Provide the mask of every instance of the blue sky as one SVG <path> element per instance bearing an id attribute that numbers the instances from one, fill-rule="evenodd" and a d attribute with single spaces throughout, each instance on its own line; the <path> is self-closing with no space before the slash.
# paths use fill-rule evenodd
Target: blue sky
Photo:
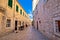
<path id="1" fill-rule="evenodd" d="M 28 15 L 29 13 L 31 20 L 33 16 L 32 13 L 32 0 L 18 0 L 18 1 L 23 8 L 27 13 Z"/>

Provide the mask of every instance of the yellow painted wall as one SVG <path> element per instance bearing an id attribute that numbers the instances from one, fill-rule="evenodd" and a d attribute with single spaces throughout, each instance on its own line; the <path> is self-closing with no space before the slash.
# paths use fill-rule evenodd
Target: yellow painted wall
<path id="1" fill-rule="evenodd" d="M 14 22 L 13 17 L 14 9 L 14 5 L 12 8 L 8 6 L 8 0 L 0 0 L 0 17 L 1 15 L 0 20 L 0 35 L 4 35 L 6 32 L 10 32 L 10 31 L 14 30 Z M 10 27 L 6 27 L 7 22 L 6 24 L 8 18 L 9 19 L 11 20 L 11 26 Z M 13 6 L 14 4 L 14 0 L 13 1 Z M 5 19 L 3 17 L 4 15 Z"/>
<path id="2" fill-rule="evenodd" d="M 19 21 L 21 21 L 21 24 L 22 24 L 23 21 L 25 26 L 25 24 L 30 24 L 31 22 L 29 18 L 29 15 L 27 15 L 27 14 L 20 4 L 17 2 L 17 0 L 13 0 L 13 5 L 12 8 L 8 6 L 8 0 L 0 0 L 0 37 L 2 33 L 3 36 L 4 34 L 14 30 L 15 29 L 15 20 L 17 20 L 18 21 L 18 26 L 17 26 L 19 28 L 21 25 L 19 24 Z M 11 20 L 11 27 L 6 27 L 6 22 L 7 22 L 7 19 L 10 19 Z M 18 5 L 19 8 L 19 11 L 18 12 L 16 12 L 16 5 Z M 20 14 L 20 9 L 22 9 L 22 14 Z M 25 16 L 26 15 L 27 17 L 23 16 L 23 11 Z M 28 17 L 28 18 L 27 17 Z"/>
<path id="3" fill-rule="evenodd" d="M 30 19 L 29 19 L 29 15 L 28 16 L 24 9 L 22 7 L 17 1 L 15 2 L 16 4 L 15 4 L 15 9 L 17 4 L 19 8 L 19 12 L 16 12 L 16 10 L 15 10 L 15 21 L 17 19 L 17 20 L 20 20 L 21 22 L 24 22 L 24 25 L 28 24 L 28 23 L 31 23 L 31 21 L 29 21 Z M 20 13 L 20 9 L 22 9 L 22 14 Z M 23 16 L 23 11 L 25 16 L 26 15 L 27 17 Z M 28 18 L 27 18 L 28 17 Z"/>

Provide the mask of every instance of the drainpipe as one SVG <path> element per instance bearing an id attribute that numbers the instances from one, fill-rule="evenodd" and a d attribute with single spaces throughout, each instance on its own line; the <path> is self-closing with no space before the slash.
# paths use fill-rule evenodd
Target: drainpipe
<path id="1" fill-rule="evenodd" d="M 13 0 L 14 2 L 13 6 L 14 6 L 13 14 L 13 18 L 14 24 L 13 22 L 14 28 L 15 31 L 15 1 L 17 0 Z"/>

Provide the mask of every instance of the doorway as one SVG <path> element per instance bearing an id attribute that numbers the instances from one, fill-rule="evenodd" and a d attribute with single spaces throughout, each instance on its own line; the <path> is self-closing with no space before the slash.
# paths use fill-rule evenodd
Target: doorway
<path id="1" fill-rule="evenodd" d="M 17 30 L 17 21 L 15 21 L 15 30 Z"/>
<path id="2" fill-rule="evenodd" d="M 37 22 L 37 31 L 38 29 L 38 20 Z"/>

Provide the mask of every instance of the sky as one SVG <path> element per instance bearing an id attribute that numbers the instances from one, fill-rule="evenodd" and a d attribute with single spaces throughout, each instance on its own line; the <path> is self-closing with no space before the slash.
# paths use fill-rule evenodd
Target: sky
<path id="1" fill-rule="evenodd" d="M 30 17 L 32 21 L 33 16 L 32 13 L 32 0 L 18 0 L 18 1 L 20 4 Z"/>

